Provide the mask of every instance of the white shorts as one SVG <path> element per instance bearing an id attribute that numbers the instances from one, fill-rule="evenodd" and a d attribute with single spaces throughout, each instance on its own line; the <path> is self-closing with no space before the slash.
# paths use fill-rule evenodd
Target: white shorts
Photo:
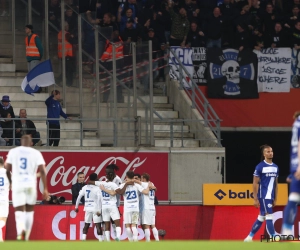
<path id="1" fill-rule="evenodd" d="M 124 215 L 124 223 L 127 224 L 136 224 L 137 226 L 139 219 L 139 212 L 135 211 L 130 211 L 132 212 L 125 212 Z"/>
<path id="2" fill-rule="evenodd" d="M 36 203 L 37 195 L 37 191 L 36 187 L 24 188 L 14 188 L 13 186 L 12 191 L 12 199 L 13 207 L 16 207 L 26 205 L 26 204 L 31 205 L 35 205 Z"/>
<path id="3" fill-rule="evenodd" d="M 154 210 L 145 210 L 144 208 L 142 218 L 142 224 L 145 225 L 155 225 L 155 219 L 156 211 Z"/>
<path id="4" fill-rule="evenodd" d="M 9 203 L 8 201 L 4 202 L 6 201 L 1 202 L 0 200 L 0 218 L 2 217 L 7 218 L 9 213 Z"/>
<path id="5" fill-rule="evenodd" d="M 120 215 L 119 211 L 117 207 L 111 207 L 107 208 L 102 208 L 102 217 L 104 222 L 108 222 L 112 219 L 113 221 L 118 220 L 120 219 Z"/>
<path id="6" fill-rule="evenodd" d="M 98 216 L 97 215 L 96 213 L 87 211 L 85 213 L 85 223 L 90 223 L 94 222 L 95 223 L 99 223 L 103 222 L 102 217 L 102 215 Z"/>

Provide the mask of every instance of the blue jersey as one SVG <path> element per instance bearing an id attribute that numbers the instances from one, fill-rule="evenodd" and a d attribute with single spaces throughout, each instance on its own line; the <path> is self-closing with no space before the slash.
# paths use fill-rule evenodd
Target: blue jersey
<path id="1" fill-rule="evenodd" d="M 299 141 L 300 135 L 300 116 L 298 116 L 293 125 L 292 134 L 291 144 L 290 161 L 290 170 L 293 175 L 296 171 L 299 163 L 298 148 Z"/>
<path id="2" fill-rule="evenodd" d="M 279 173 L 279 169 L 277 165 L 273 163 L 271 164 L 270 164 L 265 161 L 261 161 L 256 167 L 255 171 L 253 175 L 259 177 L 260 179 L 259 187 L 257 197 L 263 199 L 273 199 L 275 198 L 276 178 L 278 177 Z"/>

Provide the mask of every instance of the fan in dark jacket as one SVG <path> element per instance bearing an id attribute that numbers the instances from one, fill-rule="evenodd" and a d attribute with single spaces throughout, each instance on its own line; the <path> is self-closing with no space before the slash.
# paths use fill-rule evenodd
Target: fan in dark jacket
<path id="1" fill-rule="evenodd" d="M 138 29 L 134 28 L 133 23 L 134 25 L 134 20 L 132 19 L 128 19 L 126 23 L 126 27 L 122 33 L 121 32 L 121 37 L 124 42 L 129 42 L 127 43 L 136 42 L 138 41 L 138 36 L 139 34 Z"/>
<path id="2" fill-rule="evenodd" d="M 5 95 L 2 98 L 2 99 L 0 103 L 0 113 L 1 117 L 6 117 L 7 113 L 10 113 L 11 117 L 11 118 L 15 118 L 15 116 L 13 108 L 10 103 L 10 101 L 9 96 Z"/>
<path id="3" fill-rule="evenodd" d="M 43 143 L 42 142 L 40 139 L 40 134 L 37 130 L 36 132 L 36 127 L 32 120 L 27 119 L 27 114 L 26 109 L 20 109 L 19 116 L 20 119 L 21 117 L 21 120 L 16 120 L 16 124 L 17 124 L 19 128 L 17 130 L 17 138 L 21 138 L 24 135 L 31 135 L 34 147 L 35 146 L 39 146 Z"/>
<path id="4" fill-rule="evenodd" d="M 15 144 L 16 146 L 20 146 L 20 140 L 16 139 L 17 135 L 17 131 L 16 131 L 19 127 L 17 123 L 14 124 L 14 121 L 10 119 L 12 118 L 11 113 L 7 112 L 3 114 L 4 117 L 2 118 L 7 118 L 0 122 L 3 132 L 1 136 L 6 142 L 6 146 L 12 146 Z"/>
<path id="5" fill-rule="evenodd" d="M 275 26 L 274 30 L 266 39 L 266 47 L 278 48 L 283 47 L 289 47 L 289 45 L 287 41 L 287 34 L 282 28 L 282 27 L 281 23 L 276 23 Z"/>
<path id="6" fill-rule="evenodd" d="M 199 29 L 197 24 L 196 22 L 192 22 L 191 24 L 191 28 L 187 36 L 186 46 L 189 47 L 204 47 L 206 46 L 205 41 L 205 37 L 203 32 Z"/>
<path id="7" fill-rule="evenodd" d="M 244 27 L 242 26 L 244 25 L 237 25 L 237 31 L 235 35 L 234 44 L 234 48 L 239 50 L 240 51 L 241 51 L 245 49 L 249 48 L 249 36 L 248 32 L 246 32 Z"/>
<path id="8" fill-rule="evenodd" d="M 206 20 L 205 27 L 204 25 L 205 29 L 204 35 L 205 34 L 207 38 L 207 48 L 218 47 L 216 48 L 221 48 L 222 42 L 221 44 L 221 39 L 223 32 L 223 18 L 221 15 L 220 9 L 216 7 L 213 12 L 213 14 L 209 16 Z"/>
<path id="9" fill-rule="evenodd" d="M 72 193 L 72 204 L 76 204 L 76 201 L 80 191 L 82 188 L 82 187 L 86 185 L 84 182 L 85 176 L 83 172 L 79 172 L 78 174 L 77 172 L 77 183 L 73 184 L 71 189 Z M 80 201 L 80 204 L 84 204 L 85 200 L 84 202 L 84 197 L 82 197 Z"/>

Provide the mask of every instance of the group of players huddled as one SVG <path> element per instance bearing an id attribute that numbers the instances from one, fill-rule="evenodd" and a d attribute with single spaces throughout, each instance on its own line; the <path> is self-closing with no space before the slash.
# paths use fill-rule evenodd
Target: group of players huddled
<path id="1" fill-rule="evenodd" d="M 138 241 L 138 225 L 141 225 L 144 231 L 146 241 L 150 241 L 150 227 L 152 230 L 155 241 L 159 241 L 158 231 L 155 226 L 155 218 L 156 212 L 154 203 L 156 188 L 150 180 L 149 174 L 145 173 L 141 175 L 129 170 L 126 174 L 126 178 L 124 182 L 117 176 L 115 171 L 119 169 L 114 163 L 106 167 L 106 181 L 98 181 L 98 177 L 96 173 L 90 174 L 88 183 L 81 190 L 77 199 L 75 207 L 75 212 L 79 212 L 78 208 L 81 198 L 85 198 L 84 210 L 85 212 L 85 224 L 83 231 L 82 240 L 86 240 L 88 230 L 90 226 L 90 223 L 94 222 L 96 227 L 99 241 L 110 241 L 110 225 L 112 225 L 115 236 L 115 240 L 119 241 L 121 236 L 120 215 L 119 208 L 121 195 L 123 196 L 124 204 L 123 218 L 126 229 L 127 236 L 129 241 Z"/>

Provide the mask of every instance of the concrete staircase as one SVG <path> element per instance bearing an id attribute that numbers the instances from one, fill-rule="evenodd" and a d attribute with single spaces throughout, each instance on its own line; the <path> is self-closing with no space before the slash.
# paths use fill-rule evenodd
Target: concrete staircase
<path id="1" fill-rule="evenodd" d="M 27 73 L 27 66 L 24 41 L 25 36 L 24 27 L 26 23 L 26 12 L 22 3 L 18 3 L 16 13 L 16 62 L 12 65 L 12 42 L 11 21 L 11 17 L 0 17 L 0 93 L 3 95 L 9 95 L 16 116 L 18 116 L 20 109 L 25 108 L 29 119 L 37 119 L 41 118 L 45 119 L 47 113 L 46 106 L 44 102 L 49 95 L 48 93 L 40 93 L 33 96 L 24 93 L 21 89 L 21 83 Z M 63 111 L 74 118 L 72 121 L 65 122 L 61 121 L 61 135 L 60 146 L 80 146 L 80 137 L 83 137 L 83 146 L 112 146 L 114 141 L 113 123 L 110 121 L 101 121 L 99 125 L 100 130 L 97 129 L 97 122 L 93 121 L 89 122 L 82 122 L 83 134 L 80 133 L 81 125 L 77 118 L 80 113 L 79 106 L 79 95 L 83 96 L 83 119 L 93 118 L 97 118 L 96 105 L 93 90 L 88 87 L 83 88 L 83 92 L 79 94 L 79 88 L 73 87 L 67 87 L 65 99 L 67 104 Z M 162 95 L 162 89 L 154 89 L 154 107 L 160 116 L 172 121 L 173 127 L 173 147 L 199 147 L 199 141 L 194 140 L 194 134 L 190 132 L 189 126 L 183 125 L 178 121 L 179 115 L 178 111 L 174 110 L 173 104 L 169 104 L 168 97 Z M 133 100 L 133 96 L 126 96 L 124 103 L 118 104 L 118 117 L 125 121 L 118 124 L 118 146 L 135 146 L 134 136 L 136 132 L 135 124 L 131 123 L 125 122 L 126 117 L 134 117 L 132 104 Z M 170 147 L 172 144 L 170 140 L 171 132 L 171 127 L 169 122 L 164 122 L 154 115 L 154 128 L 155 146 L 160 147 Z M 141 118 L 141 140 L 142 144 L 149 144 L 149 119 L 145 118 L 150 116 L 146 114 L 144 105 L 138 100 L 138 114 Z M 45 144 L 47 140 L 47 128 L 45 120 L 35 120 L 34 122 L 41 135 L 41 138 Z M 100 119 L 112 118 L 111 107 L 109 103 L 102 103 L 99 105 L 100 111 Z M 33 24 L 36 33 L 40 33 L 42 39 L 42 23 L 38 16 L 33 16 Z M 59 62 L 56 60 L 52 60 L 54 70 L 59 68 Z M 142 99 L 149 104 L 149 96 L 143 96 Z M 87 74 L 83 78 L 90 78 L 91 76 Z M 74 79 L 75 87 L 78 80 Z M 56 89 L 61 90 L 59 86 L 55 86 Z M 51 85 L 51 89 L 55 88 Z M 127 91 L 123 91 L 124 95 Z"/>
<path id="2" fill-rule="evenodd" d="M 49 93 L 40 93 L 33 96 L 27 94 L 23 92 L 20 86 L 22 81 L 25 76 L 25 73 L 21 76 L 0 77 L 0 93 L 3 95 L 9 95 L 16 116 L 18 116 L 20 109 L 26 109 L 27 113 L 28 119 L 33 119 L 37 129 L 40 132 L 43 143 L 47 143 L 47 128 L 45 119 L 47 114 L 47 108 L 46 110 L 45 100 L 49 97 Z M 61 121 L 61 135 L 60 146 L 80 146 L 80 123 L 75 118 L 74 121 Z M 101 142 L 99 138 L 83 138 L 83 146 L 101 146 Z M 1 72 L 0 75 L 5 75 L 5 73 Z M 43 120 L 37 120 L 41 118 Z M 64 109 L 65 113 L 67 111 Z"/>
<path id="3" fill-rule="evenodd" d="M 23 77 L 18 76 L 16 77 L 1 77 L 0 82 L 0 92 L 4 95 L 9 95 L 14 109 L 15 115 L 18 115 L 20 109 L 25 108 L 29 119 L 33 119 L 38 131 L 40 132 L 43 142 L 46 143 L 47 133 L 47 128 L 45 120 L 35 120 L 41 118 L 45 118 L 47 113 L 46 106 L 44 102 L 48 97 L 48 93 L 40 93 L 33 96 L 24 93 L 20 87 Z M 181 147 L 182 143 L 181 138 L 183 138 L 183 147 L 199 147 L 198 141 L 193 140 L 194 136 L 186 125 L 183 126 L 175 120 L 178 119 L 178 111 L 173 111 L 173 105 L 168 103 L 168 97 L 164 96 L 154 96 L 154 106 L 158 114 L 164 118 L 173 119 L 173 135 L 174 139 L 173 143 L 173 147 Z M 61 122 L 61 137 L 60 146 L 80 146 L 80 124 L 78 120 L 74 115 L 79 113 L 79 108 L 76 96 L 79 98 L 79 88 L 68 87 L 66 93 L 67 103 L 67 107 L 64 111 L 74 117 L 72 121 Z M 113 145 L 113 137 L 112 122 L 101 122 L 99 133 L 96 128 L 98 124 L 94 121 L 83 123 L 83 146 L 90 146 Z M 164 147 L 171 147 L 170 136 L 170 124 L 166 122 L 162 122 L 156 117 L 154 117 L 154 126 L 155 146 Z M 129 124 L 125 122 L 118 125 L 118 133 L 122 135 L 118 141 L 118 145 L 127 146 L 134 146 L 134 123 Z M 84 98 L 83 118 L 91 118 L 96 117 L 96 103 L 92 101 L 93 97 L 93 92 L 89 89 L 85 88 L 83 92 Z M 146 115 L 143 103 L 138 102 L 138 116 L 140 116 L 142 121 L 142 142 L 144 142 L 150 127 L 149 123 L 145 119 Z M 123 118 L 127 117 L 132 111 L 132 104 L 129 110 L 127 102 L 118 105 L 118 117 Z M 110 104 L 104 103 L 100 103 L 100 118 L 104 119 L 110 117 Z M 144 100 L 149 99 L 148 95 L 143 97 Z M 181 132 L 183 129 L 183 135 Z"/>

